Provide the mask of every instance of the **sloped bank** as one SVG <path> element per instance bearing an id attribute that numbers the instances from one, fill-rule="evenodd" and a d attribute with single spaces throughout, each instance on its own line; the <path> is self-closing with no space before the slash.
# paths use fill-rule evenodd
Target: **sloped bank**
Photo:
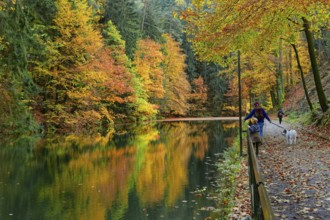
<path id="1" fill-rule="evenodd" d="M 234 142 L 232 147 L 228 148 L 223 154 L 222 158 L 217 164 L 218 170 L 218 174 L 217 183 L 218 189 L 216 193 L 217 197 L 217 206 L 213 214 L 211 219 L 241 219 L 250 216 L 250 206 L 251 206 L 248 180 L 247 157 L 240 157 L 239 142 L 239 137 L 237 137 Z"/>

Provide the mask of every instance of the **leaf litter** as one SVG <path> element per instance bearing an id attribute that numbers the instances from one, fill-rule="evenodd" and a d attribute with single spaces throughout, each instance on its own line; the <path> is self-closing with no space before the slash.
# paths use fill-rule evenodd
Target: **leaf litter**
<path id="1" fill-rule="evenodd" d="M 281 220 L 302 219 L 330 219 L 330 189 L 329 185 L 330 175 L 330 144 L 328 140 L 320 138 L 319 133 L 325 137 L 329 134 L 329 126 L 323 130 L 317 129 L 318 136 L 300 129 L 296 129 L 298 133 L 297 145 L 287 145 L 284 136 L 281 135 L 282 130 L 271 124 L 267 123 L 264 128 L 265 132 L 265 141 L 261 148 L 259 156 L 259 162 L 264 180 L 276 218 Z M 249 219 L 245 217 L 252 215 L 251 210 L 250 194 L 248 184 L 248 175 L 246 157 L 242 161 L 241 170 L 237 178 L 237 185 L 235 197 L 235 205 L 230 216 L 230 220 L 243 219 Z M 283 127 L 290 127 L 290 125 L 283 123 Z"/>
<path id="2" fill-rule="evenodd" d="M 298 133 L 297 145 L 290 145 L 286 144 L 285 137 L 281 135 L 281 129 L 271 124 L 267 123 L 264 128 L 265 132 L 265 141 L 261 148 L 259 158 L 259 162 L 275 214 L 280 219 L 330 219 L 330 189 L 329 185 L 330 175 L 330 148 L 329 141 L 321 138 L 303 130 L 296 129 Z M 325 137 L 329 132 L 327 128 L 323 133 Z M 282 126 L 289 126 L 285 124 Z"/>

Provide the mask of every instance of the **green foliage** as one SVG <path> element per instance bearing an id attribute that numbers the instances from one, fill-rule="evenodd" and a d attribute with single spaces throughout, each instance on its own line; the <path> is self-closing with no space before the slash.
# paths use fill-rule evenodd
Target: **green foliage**
<path id="1" fill-rule="evenodd" d="M 219 187 L 218 194 L 218 203 L 217 208 L 220 216 L 227 216 L 231 213 L 231 208 L 235 205 L 233 204 L 234 198 L 234 194 L 236 189 L 235 184 L 235 180 L 238 173 L 240 169 L 240 165 L 241 159 L 239 155 L 239 137 L 237 137 L 234 142 L 233 146 L 226 150 L 223 154 L 223 159 L 217 163 L 218 171 L 219 179 L 218 177 L 217 183 Z"/>
<path id="2" fill-rule="evenodd" d="M 141 18 L 141 30 L 143 38 L 149 38 L 154 40 L 158 42 L 162 39 L 162 36 L 160 36 L 164 33 L 163 26 L 163 14 L 161 10 L 162 10 L 160 6 L 158 1 L 144 1 L 141 10 L 140 14 Z"/>
<path id="3" fill-rule="evenodd" d="M 24 90 L 23 94 L 26 99 L 29 94 L 33 94 L 37 90 L 32 80 L 31 74 L 28 69 L 31 58 L 29 55 L 30 51 L 33 51 L 35 47 L 38 48 L 38 43 L 34 37 L 32 37 L 35 33 L 33 21 L 30 11 L 24 9 L 28 5 L 23 1 L 19 1 L 15 3 L 9 0 L 5 5 L 0 14 L 0 26 L 2 27 L 0 30 L 1 41 L 5 43 L 0 47 L 2 48 L 0 57 L 1 66 L 7 74 L 14 75 L 15 84 Z"/>
<path id="4" fill-rule="evenodd" d="M 0 105 L 3 106 L 1 113 L 2 117 L 1 122 L 2 126 L 1 130 L 5 132 L 17 133 L 32 132 L 38 132 L 39 128 L 34 119 L 30 111 L 34 96 L 40 91 L 33 81 L 31 68 L 42 52 L 42 46 L 35 36 L 39 34 L 43 25 L 39 25 L 42 19 L 39 9 L 47 2 L 34 1 L 32 5 L 30 1 L 26 0 L 24 1 L 2 1 L 0 11 L 0 41 L 0 82 L 1 98 Z"/>
<path id="5" fill-rule="evenodd" d="M 108 0 L 105 9 L 104 19 L 106 23 L 111 20 L 115 26 L 116 26 L 122 37 L 126 43 L 126 53 L 130 59 L 134 59 L 134 53 L 136 49 L 136 42 L 140 35 L 140 23 L 135 1 L 131 0 Z"/>
<path id="6" fill-rule="evenodd" d="M 134 93 L 135 100 L 129 105 L 125 105 L 126 110 L 121 112 L 132 120 L 136 118 L 143 120 L 154 116 L 157 112 L 153 105 L 148 102 L 148 97 L 144 88 L 143 87 L 144 85 L 140 78 L 136 73 L 136 68 L 133 68 L 130 60 L 125 54 L 125 42 L 116 27 L 110 19 L 107 28 L 103 31 L 106 44 L 110 46 L 113 50 L 111 55 L 115 60 L 116 64 L 125 66 L 130 73 L 131 77 L 132 77 L 129 86 L 132 86 Z"/>
<path id="7" fill-rule="evenodd" d="M 287 112 L 287 119 L 292 123 L 296 123 L 304 125 L 312 125 L 321 126 L 326 126 L 330 124 L 330 116 L 329 111 L 324 113 L 318 110 L 315 110 L 311 112 L 310 111 L 306 112 L 302 112 L 294 111 Z M 314 109 L 317 109 L 317 104 L 314 104 Z"/>
<path id="8" fill-rule="evenodd" d="M 25 4 L 24 2 L 26 8 L 29 13 L 31 19 L 32 19 L 34 27 L 33 26 L 34 29 L 39 26 L 46 26 L 51 25 L 51 23 L 56 13 L 55 1 L 53 0 L 24 0 Z M 44 33 L 40 33 L 41 35 Z"/>
<path id="9" fill-rule="evenodd" d="M 311 114 L 309 112 L 301 113 L 297 111 L 287 111 L 286 114 L 286 120 L 287 120 L 292 123 L 299 123 L 306 124 L 310 124 L 311 120 Z"/>
<path id="10" fill-rule="evenodd" d="M 105 40 L 107 45 L 114 47 L 114 48 L 119 47 L 119 49 L 124 49 L 125 47 L 125 42 L 122 38 L 122 37 L 116 27 L 110 19 L 107 24 L 107 28 L 103 31 Z"/>
<path id="11" fill-rule="evenodd" d="M 191 43 L 189 43 L 185 34 L 181 46 L 185 53 L 186 57 L 186 71 L 188 75 L 189 81 L 191 82 L 196 78 L 202 76 L 206 85 L 208 89 L 207 100 L 206 107 L 207 107 L 206 111 L 213 116 L 219 116 L 220 112 L 222 112 L 222 109 L 226 100 L 224 96 L 228 90 L 229 84 L 229 78 L 225 74 L 221 74 L 224 68 L 217 64 L 210 62 L 202 62 L 198 61 L 194 53 Z"/>
<path id="12" fill-rule="evenodd" d="M 19 86 L 12 83 L 13 79 L 9 77 L 4 78 L 0 70 L 0 98 L 1 96 L 0 105 L 0 134 L 14 135 L 19 134 L 28 134 L 42 132 L 42 128 L 36 123 L 29 109 L 28 105 L 31 100 L 25 100 L 21 97 L 25 97 L 24 96 L 23 92 L 18 90 Z"/>
<path id="13" fill-rule="evenodd" d="M 205 75 L 206 80 L 205 80 L 209 88 L 208 93 L 208 111 L 214 116 L 218 116 L 222 109 L 224 101 L 224 94 L 226 93 L 228 86 L 228 78 L 219 76 L 219 72 L 216 72 L 219 70 L 213 69 L 216 67 L 212 66 L 214 67 L 209 67 L 209 71 L 207 75 Z"/>
<path id="14" fill-rule="evenodd" d="M 183 0 L 156 0 L 160 6 L 160 10 L 158 14 L 162 22 L 162 31 L 163 29 L 165 34 L 166 33 L 170 34 L 176 41 L 181 42 L 184 28 L 184 24 L 180 20 L 178 16 L 177 17 L 178 13 L 186 7 L 184 3 L 183 5 Z"/>

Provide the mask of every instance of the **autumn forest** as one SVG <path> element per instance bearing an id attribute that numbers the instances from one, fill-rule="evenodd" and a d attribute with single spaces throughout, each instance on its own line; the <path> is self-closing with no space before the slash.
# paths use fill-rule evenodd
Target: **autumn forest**
<path id="1" fill-rule="evenodd" d="M 251 1 L 247 0 L 236 1 L 208 0 L 1 0 L 0 5 L 0 133 L 25 133 L 108 132 L 117 124 L 170 117 L 227 116 L 238 116 L 238 57 L 241 61 L 241 75 L 243 112 L 247 112 L 254 100 L 261 101 L 267 110 L 276 109 L 282 106 L 288 89 L 300 83 L 304 86 L 304 77 L 308 74 L 313 74 L 318 100 L 314 102 L 309 100 L 307 89 L 305 93 L 310 112 L 317 110 L 324 113 L 328 111 L 328 102 L 321 81 L 319 64 L 330 57 L 330 4 L 328 0 Z"/>

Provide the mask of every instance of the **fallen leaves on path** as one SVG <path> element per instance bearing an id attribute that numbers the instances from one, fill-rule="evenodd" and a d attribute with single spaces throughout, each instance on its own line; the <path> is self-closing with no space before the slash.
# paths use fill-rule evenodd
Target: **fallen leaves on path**
<path id="1" fill-rule="evenodd" d="M 285 137 L 281 135 L 282 129 L 270 124 L 266 124 L 265 129 L 265 143 L 261 147 L 261 151 L 259 157 L 259 163 L 268 193 L 277 219 L 286 220 L 297 219 L 301 220 L 308 219 L 330 219 L 330 189 L 329 185 L 330 175 L 330 142 L 303 130 L 297 130 L 298 134 L 297 145 L 287 145 L 285 141 Z M 235 196 L 235 205 L 232 211 L 231 220 L 242 219 L 246 216 L 251 215 L 251 209 L 250 195 L 248 183 L 248 175 L 246 157 L 242 161 L 242 168 L 237 178 L 238 183 Z M 329 135 L 329 130 L 327 128 L 322 130 L 317 130 L 318 134 Z M 281 124 L 288 128 L 292 126 L 285 124 Z"/>
<path id="2" fill-rule="evenodd" d="M 330 152 L 329 141 L 322 139 L 302 130 L 297 130 L 298 134 L 298 140 L 296 145 L 286 145 L 285 138 L 281 134 L 281 130 L 273 125 L 268 124 L 265 128 L 265 143 L 261 148 L 261 152 L 259 158 L 259 162 L 274 211 L 276 216 L 280 219 L 330 219 L 330 189 L 329 185 L 330 175 Z"/>
<path id="3" fill-rule="evenodd" d="M 247 162 L 244 158 L 241 163 L 241 169 L 239 173 L 236 178 L 237 186 L 236 185 L 235 197 L 235 201 L 234 199 L 235 206 L 233 207 L 231 215 L 230 214 L 229 219 L 234 220 L 241 219 L 248 216 L 251 216 L 251 204 L 249 187 L 248 170 L 248 166 Z"/>

